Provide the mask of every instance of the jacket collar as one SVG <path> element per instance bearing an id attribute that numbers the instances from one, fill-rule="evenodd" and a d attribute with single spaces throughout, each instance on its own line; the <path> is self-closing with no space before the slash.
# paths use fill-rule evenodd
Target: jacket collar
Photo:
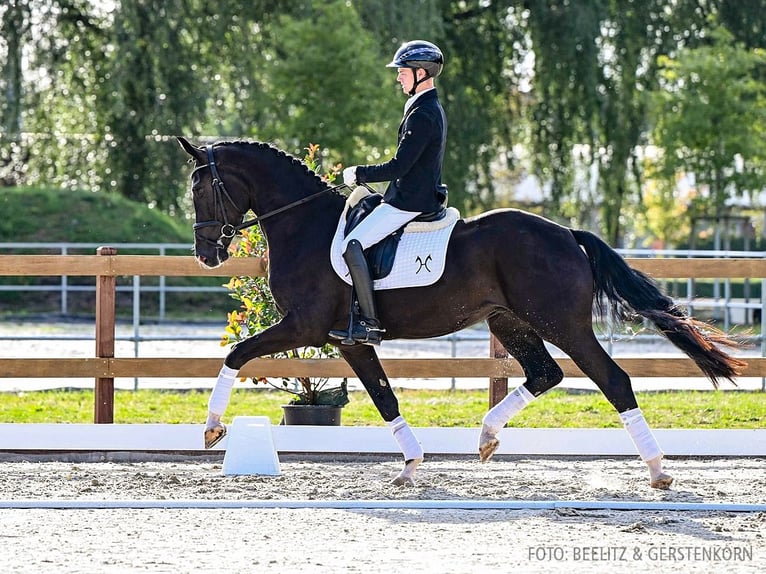
<path id="1" fill-rule="evenodd" d="M 405 103 L 404 108 L 403 117 L 407 116 L 409 111 L 410 111 L 415 103 L 423 99 L 427 99 L 426 95 L 427 97 L 436 96 L 436 89 L 437 88 L 433 87 L 418 93 L 408 99 Z"/>

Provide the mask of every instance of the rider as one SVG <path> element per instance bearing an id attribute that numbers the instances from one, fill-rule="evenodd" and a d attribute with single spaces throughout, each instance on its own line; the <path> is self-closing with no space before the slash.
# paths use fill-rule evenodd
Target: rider
<path id="1" fill-rule="evenodd" d="M 373 283 L 363 251 L 381 240 L 421 214 L 438 211 L 446 198 L 441 181 L 441 172 L 446 140 L 447 122 L 433 81 L 442 71 L 444 59 L 441 49 L 427 41 L 418 40 L 405 43 L 396 52 L 388 67 L 398 68 L 397 80 L 405 93 L 410 96 L 404 107 L 404 114 L 398 130 L 398 146 L 394 157 L 387 163 L 348 167 L 343 172 L 344 183 L 351 187 L 359 183 L 390 181 L 381 202 L 344 240 L 343 253 L 357 296 L 362 316 L 354 321 L 351 331 L 337 330 L 329 332 L 332 338 L 379 346 L 384 330 L 378 318 L 374 300 Z"/>

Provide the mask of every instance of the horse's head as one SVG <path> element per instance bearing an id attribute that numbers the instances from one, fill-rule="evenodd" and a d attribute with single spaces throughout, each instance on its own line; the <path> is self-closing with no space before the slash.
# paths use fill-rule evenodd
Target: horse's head
<path id="1" fill-rule="evenodd" d="M 193 203 L 195 211 L 194 238 L 194 252 L 199 262 L 209 268 L 218 267 L 228 259 L 228 248 L 248 207 L 247 199 L 244 192 L 241 179 L 235 170 L 227 170 L 224 181 L 221 165 L 231 166 L 223 161 L 217 164 L 212 145 L 197 148 L 182 137 L 178 137 L 179 144 L 195 160 L 195 168 L 191 175 L 191 187 Z"/>

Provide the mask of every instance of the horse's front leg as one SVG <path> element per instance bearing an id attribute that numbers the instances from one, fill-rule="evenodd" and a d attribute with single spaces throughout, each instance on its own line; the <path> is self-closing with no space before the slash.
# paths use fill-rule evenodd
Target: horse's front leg
<path id="1" fill-rule="evenodd" d="M 383 419 L 388 424 L 393 436 L 403 453 L 405 465 L 402 471 L 393 479 L 392 484 L 399 486 L 415 486 L 414 478 L 417 468 L 423 460 L 423 449 L 409 425 L 400 414 L 398 402 L 373 347 L 366 345 L 355 345 L 351 347 L 340 348 L 342 354 L 364 386 Z"/>
<path id="2" fill-rule="evenodd" d="M 294 320 L 290 319 L 289 315 L 277 324 L 256 335 L 237 344 L 226 357 L 208 401 L 208 414 L 204 434 L 204 445 L 206 449 L 212 448 L 222 440 L 227 432 L 226 426 L 221 420 L 229 404 L 232 391 L 240 369 L 250 360 L 258 357 L 307 345 L 311 342 L 299 340 L 301 331 Z"/>

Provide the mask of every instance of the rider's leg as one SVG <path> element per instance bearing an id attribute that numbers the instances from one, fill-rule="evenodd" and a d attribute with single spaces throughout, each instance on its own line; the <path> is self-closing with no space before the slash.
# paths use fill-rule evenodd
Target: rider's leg
<path id="1" fill-rule="evenodd" d="M 363 317 L 352 325 L 351 332 L 336 330 L 330 332 L 331 337 L 344 340 L 376 345 L 380 343 L 382 330 L 378 317 L 374 299 L 373 282 L 363 250 L 378 242 L 419 215 L 419 213 L 400 210 L 386 203 L 382 203 L 345 238 L 343 256 L 348 268 L 356 292 Z"/>
<path id="2" fill-rule="evenodd" d="M 375 304 L 373 284 L 368 265 L 361 245 L 358 241 L 354 240 L 349 243 L 343 256 L 348 267 L 357 296 L 362 316 L 353 326 L 350 337 L 354 342 L 358 342 L 375 345 L 379 345 L 381 340 L 381 334 L 383 330 L 379 321 Z"/>
<path id="3" fill-rule="evenodd" d="M 356 240 L 361 244 L 363 249 L 367 249 L 411 221 L 421 213 L 419 212 L 404 211 L 382 202 L 344 238 L 344 252 L 351 241 Z"/>

